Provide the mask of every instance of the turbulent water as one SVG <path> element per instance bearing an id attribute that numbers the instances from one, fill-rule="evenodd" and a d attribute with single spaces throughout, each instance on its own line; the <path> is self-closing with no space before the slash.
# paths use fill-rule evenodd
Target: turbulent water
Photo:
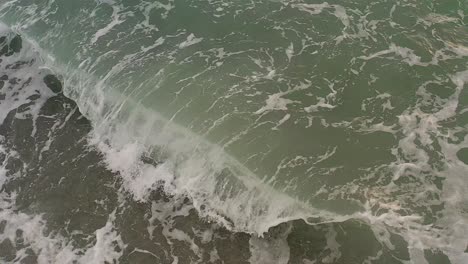
<path id="1" fill-rule="evenodd" d="M 0 0 L 0 263 L 344 263 L 395 263 L 468 264 L 468 2 L 464 0 L 428 1 L 418 0 L 378 1 L 259 0 L 249 1 L 221 0 Z"/>

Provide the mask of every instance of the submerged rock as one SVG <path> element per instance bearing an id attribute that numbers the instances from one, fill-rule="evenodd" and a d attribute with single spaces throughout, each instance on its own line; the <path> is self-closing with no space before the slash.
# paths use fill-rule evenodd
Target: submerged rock
<path id="1" fill-rule="evenodd" d="M 1 47 L 0 52 L 0 56 L 10 56 L 20 51 L 22 47 L 22 41 L 21 36 L 17 35 L 11 39 L 8 44 L 8 40 L 6 36 L 4 36 L 0 37 L 0 45 Z"/>
<path id="2" fill-rule="evenodd" d="M 457 153 L 457 155 L 458 159 L 459 159 L 464 163 L 468 165 L 468 148 L 464 148 L 460 149 Z"/>
<path id="3" fill-rule="evenodd" d="M 45 76 L 43 80 L 46 85 L 55 93 L 59 93 L 62 92 L 62 85 L 60 81 L 55 75 L 49 74 Z"/>
<path id="4" fill-rule="evenodd" d="M 14 52 L 15 53 L 20 52 L 20 51 L 22 47 L 22 38 L 18 35 L 16 35 L 10 42 L 10 50 Z"/>

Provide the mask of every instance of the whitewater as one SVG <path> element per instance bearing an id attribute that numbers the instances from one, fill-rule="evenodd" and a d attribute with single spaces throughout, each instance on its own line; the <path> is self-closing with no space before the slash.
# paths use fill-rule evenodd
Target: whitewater
<path id="1" fill-rule="evenodd" d="M 0 262 L 11 263 L 447 263 L 468 263 L 468 51 L 467 4 L 461 0 L 439 3 L 412 1 L 239 1 L 121 1 L 15 0 L 0 3 Z"/>

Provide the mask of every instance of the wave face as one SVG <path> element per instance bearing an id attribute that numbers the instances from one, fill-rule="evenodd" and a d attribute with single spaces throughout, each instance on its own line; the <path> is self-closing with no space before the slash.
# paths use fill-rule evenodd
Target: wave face
<path id="1" fill-rule="evenodd" d="M 445 3 L 368 1 L 342 2 L 296 1 L 129 1 L 13 0 L 0 3 L 0 79 L 0 162 L 0 243 L 0 258 L 8 262 L 76 263 L 352 263 L 468 263 L 468 135 L 468 32 L 466 15 L 468 8 L 464 2 Z"/>

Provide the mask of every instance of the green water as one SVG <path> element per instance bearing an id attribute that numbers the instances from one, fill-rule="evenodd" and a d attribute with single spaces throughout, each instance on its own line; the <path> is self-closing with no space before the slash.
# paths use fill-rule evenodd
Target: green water
<path id="1" fill-rule="evenodd" d="M 463 263 L 466 259 L 468 228 L 467 132 L 468 34 L 467 19 L 468 5 L 466 1 L 233 1 L 17 1 L 5 1 L 0 6 L 0 21 L 28 40 L 37 52 L 39 60 L 64 83 L 64 94 L 75 102 L 91 124 L 87 142 L 99 150 L 108 169 L 121 176 L 122 186 L 115 190 L 144 203 L 151 202 L 151 192 L 161 187 L 168 195 L 188 197 L 202 219 L 209 219 L 233 231 L 258 235 L 281 223 L 301 219 L 309 223 L 348 221 L 351 231 L 355 221 L 368 226 L 376 245 L 385 245 L 383 252 L 414 263 Z M 368 239 L 363 230 L 351 236 L 353 243 L 338 242 L 337 253 L 329 262 L 353 263 L 340 255 L 350 250 L 359 256 L 360 243 Z M 252 263 L 286 263 L 279 257 L 269 261 L 262 257 L 250 257 Z M 307 249 L 293 243 L 294 237 L 285 242 L 291 253 Z M 361 253 L 372 263 L 390 263 L 370 253 Z M 306 263 L 291 254 L 288 258 L 291 263 Z M 258 250 L 262 243 L 252 239 L 249 246 Z M 433 256 L 446 255 L 442 262 Z"/>

